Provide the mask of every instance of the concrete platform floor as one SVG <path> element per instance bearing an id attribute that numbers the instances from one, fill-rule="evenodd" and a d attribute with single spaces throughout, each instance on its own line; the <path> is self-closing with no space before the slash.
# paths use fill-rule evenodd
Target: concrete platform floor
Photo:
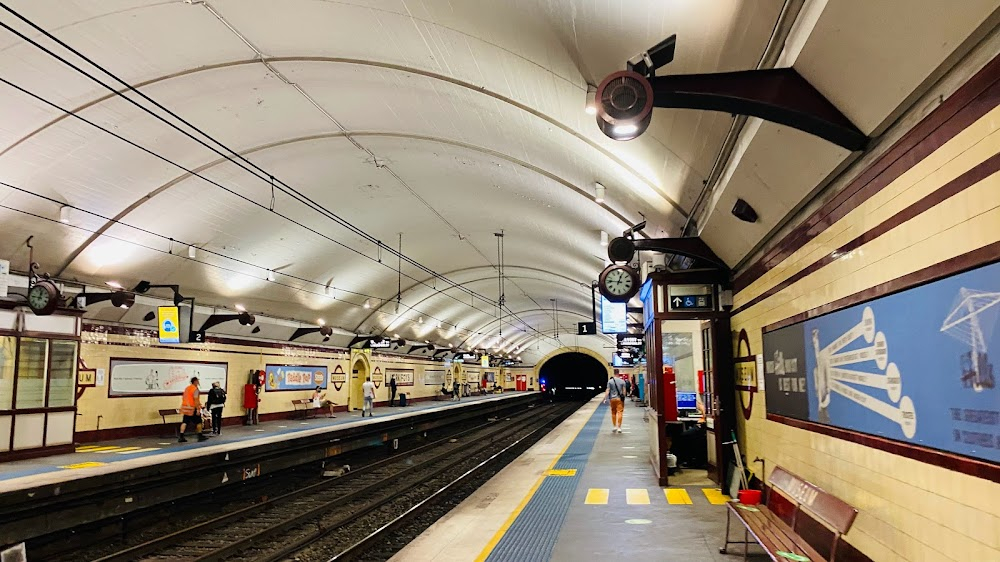
<path id="1" fill-rule="evenodd" d="M 627 560 L 632 561 L 734 561 L 742 558 L 742 554 L 721 555 L 718 550 L 725 534 L 726 500 L 702 471 L 685 471 L 682 480 L 686 485 L 661 489 L 649 465 L 646 432 L 641 409 L 627 404 L 622 434 L 612 434 L 609 409 L 596 397 L 421 535 L 393 558 L 394 562 L 435 562 L 505 560 L 520 562 L 545 559 L 570 562 Z M 545 520 L 559 526 L 553 539 L 539 536 L 539 532 L 513 524 L 545 478 L 576 478 L 575 490 L 565 513 L 545 513 Z M 566 461 L 559 459 L 576 439 L 593 439 L 585 467 L 575 476 L 546 476 L 546 471 Z M 599 431 L 583 431 L 591 416 L 597 416 Z M 525 544 L 525 550 L 514 554 L 508 547 L 512 539 Z M 520 532 L 526 536 L 507 536 L 507 549 L 495 549 L 503 536 Z M 579 441 L 571 450 L 581 450 Z M 550 553 L 539 557 L 538 551 Z"/>
<path id="2" fill-rule="evenodd" d="M 192 451 L 225 446 L 229 450 L 249 446 L 250 442 L 259 443 L 283 439 L 290 434 L 327 431 L 338 426 L 384 420 L 434 409 L 440 409 L 489 400 L 499 400 L 525 394 L 510 392 L 505 394 L 466 397 L 459 401 L 429 401 L 412 403 L 405 407 L 377 407 L 372 418 L 361 418 L 359 411 L 336 413 L 336 417 L 331 419 L 322 414 L 315 418 L 303 420 L 284 420 L 263 422 L 255 426 L 225 426 L 220 436 L 207 435 L 210 439 L 200 443 L 189 433 L 187 443 L 178 443 L 176 437 L 166 433 L 175 431 L 177 424 L 164 429 L 164 436 L 134 438 L 94 443 L 78 446 L 75 453 L 0 463 L 0 493 L 47 483 L 54 479 L 88 476 L 100 472 L 126 470 L 132 466 L 163 462 Z"/>

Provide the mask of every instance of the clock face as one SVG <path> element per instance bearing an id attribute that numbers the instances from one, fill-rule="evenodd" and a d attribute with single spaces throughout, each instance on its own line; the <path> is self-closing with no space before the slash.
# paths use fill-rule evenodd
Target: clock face
<path id="1" fill-rule="evenodd" d="M 29 305 L 35 310 L 43 309 L 48 305 L 51 299 L 51 296 L 47 288 L 43 286 L 35 285 L 30 291 L 28 297 Z"/>
<path id="2" fill-rule="evenodd" d="M 624 269 L 614 269 L 605 276 L 605 286 L 609 293 L 616 295 L 625 295 L 632 289 L 633 283 L 632 276 Z"/>

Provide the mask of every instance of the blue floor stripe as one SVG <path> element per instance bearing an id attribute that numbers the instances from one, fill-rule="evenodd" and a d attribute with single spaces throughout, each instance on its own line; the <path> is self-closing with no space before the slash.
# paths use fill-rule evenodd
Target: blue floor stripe
<path id="1" fill-rule="evenodd" d="M 565 518 L 605 417 L 606 406 L 602 405 L 596 409 L 572 443 L 553 468 L 558 469 L 577 469 L 576 477 L 546 477 L 534 495 L 487 558 L 487 562 L 515 561 L 520 562 L 548 562 Z"/>

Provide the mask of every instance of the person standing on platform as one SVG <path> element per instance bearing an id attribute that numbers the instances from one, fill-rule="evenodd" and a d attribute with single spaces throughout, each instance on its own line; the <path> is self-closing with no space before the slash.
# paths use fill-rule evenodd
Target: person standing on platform
<path id="1" fill-rule="evenodd" d="M 202 429 L 202 420 L 199 414 L 201 408 L 199 382 L 198 377 L 192 377 L 189 385 L 184 391 L 182 397 L 182 403 L 180 411 L 183 417 L 180 426 L 180 432 L 178 442 L 186 442 L 185 433 L 188 424 L 194 425 L 198 439 L 198 441 L 204 441 L 208 439 L 201 433 Z"/>
<path id="2" fill-rule="evenodd" d="M 394 375 L 392 375 L 389 382 L 390 398 L 390 406 L 394 406 L 395 402 L 395 399 L 397 391 L 397 383 Z"/>
<path id="3" fill-rule="evenodd" d="M 224 406 L 226 399 L 226 392 L 221 387 L 218 382 L 213 382 L 207 398 L 206 406 L 209 410 L 211 414 L 212 424 L 212 432 L 217 435 L 221 435 L 222 417 Z"/>
<path id="4" fill-rule="evenodd" d="M 370 377 L 366 377 L 366 381 L 362 384 L 363 398 L 363 404 L 362 417 L 364 417 L 366 412 L 368 413 L 369 417 L 373 417 L 373 413 L 375 394 L 375 387 Z"/>
<path id="5" fill-rule="evenodd" d="M 460 401 L 461 388 L 460 384 L 457 379 L 453 381 L 453 393 L 452 400 Z"/>
<path id="6" fill-rule="evenodd" d="M 609 379 L 606 392 L 605 403 L 610 402 L 611 415 L 613 427 L 612 432 L 622 433 L 621 427 L 622 423 L 625 389 L 625 383 L 616 376 L 614 376 Z"/>
<path id="7" fill-rule="evenodd" d="M 630 381 L 631 380 L 627 379 L 623 382 L 625 382 L 625 394 L 622 399 L 631 395 L 631 390 L 632 386 Z"/>

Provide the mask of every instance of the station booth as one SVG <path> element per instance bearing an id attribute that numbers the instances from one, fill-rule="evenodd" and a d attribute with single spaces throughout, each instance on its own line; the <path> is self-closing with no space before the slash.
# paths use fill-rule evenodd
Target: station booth
<path id="1" fill-rule="evenodd" d="M 0 462 L 73 451 L 78 385 L 78 375 L 82 376 L 78 386 L 83 389 L 94 384 L 95 371 L 78 368 L 81 325 L 80 313 L 59 310 L 48 316 L 37 316 L 29 310 L 18 307 L 0 311 Z"/>
<path id="2" fill-rule="evenodd" d="M 671 470 L 678 459 L 707 472 L 707 477 L 719 484 L 724 484 L 732 458 L 731 443 L 735 428 L 735 389 L 733 377 L 732 343 L 727 288 L 728 272 L 720 270 L 701 270 L 688 272 L 651 272 L 641 290 L 646 353 L 646 371 L 637 377 L 641 399 L 647 403 L 653 422 L 649 424 L 652 466 L 661 486 L 667 486 Z"/>

